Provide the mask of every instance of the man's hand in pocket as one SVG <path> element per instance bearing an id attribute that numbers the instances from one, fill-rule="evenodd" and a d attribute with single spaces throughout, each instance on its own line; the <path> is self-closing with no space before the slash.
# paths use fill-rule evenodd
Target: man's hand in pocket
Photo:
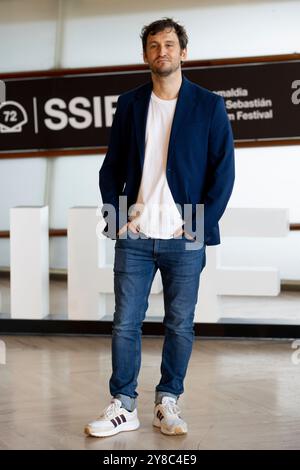
<path id="1" fill-rule="evenodd" d="M 175 237 L 177 237 L 183 234 L 187 239 L 194 240 L 194 238 L 186 231 L 181 227 L 178 229 L 177 229 L 173 235 Z"/>
<path id="2" fill-rule="evenodd" d="M 138 227 L 136 227 L 132 221 L 129 221 L 121 228 L 117 234 L 117 236 L 119 236 L 121 235 L 129 229 L 130 230 L 134 233 L 139 233 Z"/>

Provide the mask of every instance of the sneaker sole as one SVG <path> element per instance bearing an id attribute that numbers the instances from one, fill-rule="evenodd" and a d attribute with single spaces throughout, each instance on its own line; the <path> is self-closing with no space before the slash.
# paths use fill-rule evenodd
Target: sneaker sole
<path id="1" fill-rule="evenodd" d="M 109 431 L 103 432 L 94 432 L 90 426 L 88 424 L 84 429 L 84 431 L 87 436 L 96 437 L 106 437 L 111 436 L 117 434 L 121 432 L 132 431 L 136 430 L 140 427 L 140 423 L 129 426 L 128 423 L 124 423 L 124 425 L 121 425 L 117 428 L 115 428 Z"/>
<path id="2" fill-rule="evenodd" d="M 173 431 L 170 431 L 164 428 L 159 424 L 153 423 L 153 426 L 159 428 L 162 433 L 166 435 L 182 435 L 187 434 L 187 430 L 182 429 L 180 426 L 175 427 Z"/>

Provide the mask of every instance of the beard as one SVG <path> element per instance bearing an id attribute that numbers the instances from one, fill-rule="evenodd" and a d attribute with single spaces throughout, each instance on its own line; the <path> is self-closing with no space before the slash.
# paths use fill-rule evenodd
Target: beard
<path id="1" fill-rule="evenodd" d="M 167 62 L 163 63 L 163 66 L 157 66 L 155 63 L 150 66 L 150 69 L 152 73 L 158 76 L 162 77 L 166 77 L 170 75 L 178 70 L 180 66 L 180 62 L 176 64 L 169 63 L 169 65 Z"/>

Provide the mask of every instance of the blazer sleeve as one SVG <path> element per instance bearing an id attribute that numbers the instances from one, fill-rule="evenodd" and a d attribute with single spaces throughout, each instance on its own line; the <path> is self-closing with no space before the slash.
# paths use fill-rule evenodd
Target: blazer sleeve
<path id="1" fill-rule="evenodd" d="M 232 192 L 235 177 L 234 156 L 234 143 L 231 125 L 226 110 L 224 98 L 217 96 L 212 118 L 210 129 L 208 145 L 208 169 L 206 189 L 204 200 L 204 232 L 208 235 L 218 223 L 225 209 Z"/>
<path id="2" fill-rule="evenodd" d="M 124 159 L 122 153 L 122 148 L 124 152 L 123 137 L 123 128 L 122 124 L 123 118 L 122 104 L 119 96 L 111 129 L 107 153 L 99 172 L 99 187 L 103 203 L 102 210 L 102 214 L 106 219 L 107 224 L 103 233 L 111 238 L 116 238 L 116 234 L 123 223 L 125 224 L 127 220 L 126 213 L 125 216 L 125 222 L 123 221 L 124 217 L 120 217 L 119 208 L 119 195 L 121 194 L 124 182 L 124 173 L 123 169 L 124 163 Z M 115 213 L 109 211 L 108 208 L 109 205 L 114 208 Z"/>

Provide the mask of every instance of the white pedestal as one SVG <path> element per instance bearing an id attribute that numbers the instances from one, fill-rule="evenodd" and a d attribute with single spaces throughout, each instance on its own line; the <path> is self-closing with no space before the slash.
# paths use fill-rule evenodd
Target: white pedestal
<path id="1" fill-rule="evenodd" d="M 112 296 L 114 291 L 113 280 L 113 265 L 108 260 L 108 251 L 113 250 L 115 242 L 101 235 L 101 231 L 97 229 L 98 217 L 98 211 L 96 207 L 74 207 L 69 210 L 68 227 L 68 318 L 75 320 L 100 320 L 108 314 L 112 314 L 112 311 L 108 311 L 107 302 L 107 297 Z M 149 303 L 149 309 L 151 312 L 151 296 L 154 294 L 161 295 L 162 291 L 161 275 L 157 273 L 152 285 Z"/>
<path id="2" fill-rule="evenodd" d="M 109 261 L 109 253 L 113 253 L 115 241 L 108 239 L 101 234 L 101 230 L 97 226 L 99 222 L 99 210 L 95 207 L 74 207 L 69 210 L 68 235 L 68 315 L 70 319 L 87 320 L 98 320 L 112 313 L 113 281 L 112 256 Z M 200 286 L 195 315 L 195 322 L 217 322 L 221 315 L 219 304 L 219 295 L 278 295 L 280 288 L 279 270 L 275 267 L 260 267 L 256 268 L 244 267 L 237 268 L 220 266 L 220 246 L 207 246 L 206 251 L 206 266 L 200 278 Z M 288 211 L 284 209 L 238 209 L 228 209 L 221 222 L 221 231 L 222 237 L 231 236 L 248 237 L 277 236 L 285 236 L 288 232 Z M 164 308 L 161 274 L 157 272 L 151 288 L 147 317 L 163 317 Z M 108 308 L 108 298 L 111 302 Z"/>
<path id="3" fill-rule="evenodd" d="M 11 298 L 11 318 L 26 319 L 41 319 L 45 317 L 49 314 L 49 240 L 48 217 L 48 206 L 35 207 L 19 206 L 10 209 L 10 252 L 11 274 L 10 282 Z"/>
<path id="4" fill-rule="evenodd" d="M 221 237 L 284 237 L 288 235 L 289 231 L 289 212 L 287 209 L 243 208 L 228 208 L 225 213 L 220 222 Z M 233 266 L 221 266 L 219 262 L 217 264 L 217 291 L 219 295 L 271 296 L 277 296 L 280 292 L 280 273 L 278 268 L 273 266 L 254 267 L 244 266 L 235 267 Z M 221 245 L 218 250 L 222 249 Z"/>
<path id="5" fill-rule="evenodd" d="M 96 227 L 97 223 L 95 207 L 74 207 L 69 209 L 68 218 L 68 318 L 74 320 L 97 320 L 105 315 L 105 294 L 99 295 L 100 288 L 99 284 L 98 267 L 98 242 L 96 234 Z M 105 240 L 101 240 L 99 248 L 101 259 L 105 254 L 104 247 Z"/>

